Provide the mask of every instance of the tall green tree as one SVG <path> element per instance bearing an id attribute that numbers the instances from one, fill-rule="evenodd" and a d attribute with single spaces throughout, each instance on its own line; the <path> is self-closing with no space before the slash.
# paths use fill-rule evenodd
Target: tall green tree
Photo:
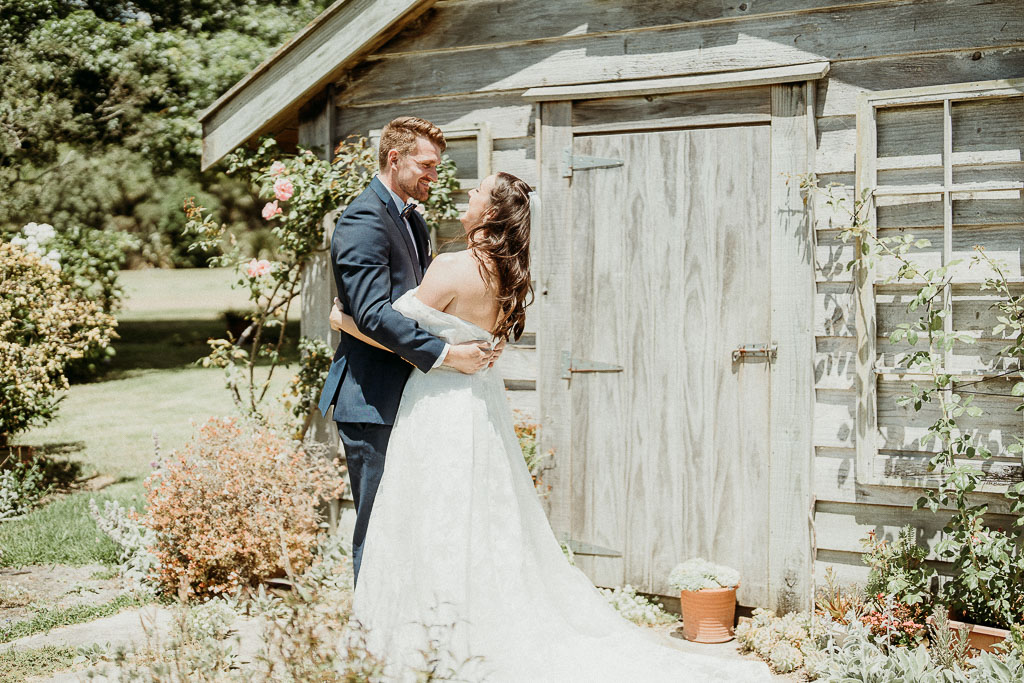
<path id="1" fill-rule="evenodd" d="M 187 254 L 178 234 L 184 219 L 176 198 L 189 194 L 206 195 L 206 206 L 225 209 L 220 217 L 240 231 L 263 230 L 257 209 L 241 183 L 217 173 L 199 173 L 201 131 L 196 115 L 323 9 L 327 0 L 296 0 L 268 5 L 245 1 L 228 4 L 199 0 L 188 2 L 126 1 L 10 0 L 0 16 L 0 190 L 0 233 L 11 233 L 28 221 L 47 221 L 59 229 L 73 225 L 104 229 L 125 229 L 142 237 L 139 257 L 163 265 L 199 265 L 203 255 Z"/>

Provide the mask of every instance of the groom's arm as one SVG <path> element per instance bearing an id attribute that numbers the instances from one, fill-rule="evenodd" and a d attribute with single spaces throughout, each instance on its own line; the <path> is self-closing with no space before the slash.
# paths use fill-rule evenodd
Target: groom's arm
<path id="1" fill-rule="evenodd" d="M 390 304 L 391 289 L 387 231 L 382 217 L 366 207 L 352 206 L 338 221 L 332 243 L 332 252 L 337 270 L 351 314 L 359 330 L 424 372 L 430 370 L 439 359 L 446 346 L 443 341 L 423 330 L 412 320 L 395 311 Z"/>

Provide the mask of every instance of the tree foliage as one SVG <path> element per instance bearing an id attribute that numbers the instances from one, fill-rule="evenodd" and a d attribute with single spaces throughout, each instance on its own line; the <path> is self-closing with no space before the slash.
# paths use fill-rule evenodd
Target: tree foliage
<path id="1" fill-rule="evenodd" d="M 220 217 L 238 230 L 260 226 L 258 210 L 239 182 L 226 179 L 221 173 L 199 173 L 201 130 L 196 115 L 323 9 L 326 0 L 296 0 L 280 3 L 151 2 L 47 0 L 15 0 L 5 4 L 0 27 L 0 183 L 0 234 L 9 234 L 31 220 L 45 220 L 55 225 L 127 230 L 143 236 L 140 257 L 159 264 L 197 265 L 203 255 L 190 255 L 172 237 L 180 228 L 179 197 L 210 187 L 208 207 L 226 210 Z"/>

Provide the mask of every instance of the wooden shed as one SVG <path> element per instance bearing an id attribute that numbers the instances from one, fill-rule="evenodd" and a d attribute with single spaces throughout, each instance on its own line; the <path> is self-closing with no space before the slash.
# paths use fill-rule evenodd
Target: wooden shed
<path id="1" fill-rule="evenodd" d="M 794 175 L 813 172 L 851 196 L 858 187 L 876 187 L 879 231 L 913 230 L 934 244 L 921 258 L 946 263 L 979 242 L 1008 262 L 1015 281 L 1024 282 L 1024 96 L 1024 30 L 1024 0 L 945 0 L 646 0 L 340 0 L 202 114 L 204 168 L 262 133 L 325 152 L 349 134 L 368 134 L 399 114 L 421 115 L 446 129 L 466 189 L 492 170 L 512 171 L 539 188 L 543 214 L 532 241 L 537 298 L 523 343 L 505 353 L 506 385 L 514 403 L 531 411 L 541 425 L 542 448 L 555 451 L 546 506 L 555 532 L 578 544 L 622 553 L 579 555 L 580 566 L 600 585 L 630 584 L 668 596 L 667 572 L 682 559 L 700 555 L 741 569 L 740 603 L 783 609 L 807 607 L 827 564 L 845 579 L 863 578 L 860 539 L 870 530 L 889 537 L 903 524 L 916 523 L 931 546 L 943 525 L 940 517 L 910 508 L 927 481 L 927 454 L 917 442 L 927 419 L 895 404 L 907 381 L 887 332 L 905 316 L 906 288 L 877 282 L 855 283 L 844 267 L 853 250 L 839 240 L 838 219 L 822 201 L 804 202 Z M 951 325 L 977 335 L 976 346 L 955 349 L 947 360 L 955 371 L 989 377 L 1005 360 L 991 359 L 990 312 L 974 284 L 982 276 L 963 265 L 953 292 Z M 1005 457 L 1002 444 L 1024 429 L 1011 399 L 983 396 L 988 414 L 977 424 L 998 452 L 991 491 L 1021 477 L 1021 461 Z M 303 295 L 303 334 L 330 338 L 325 318 L 333 293 L 325 256 L 310 268 Z"/>

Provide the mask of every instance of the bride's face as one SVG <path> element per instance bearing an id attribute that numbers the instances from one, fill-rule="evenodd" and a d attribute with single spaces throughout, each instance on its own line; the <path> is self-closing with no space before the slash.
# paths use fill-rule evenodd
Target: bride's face
<path id="1" fill-rule="evenodd" d="M 478 187 L 469 191 L 469 202 L 466 210 L 459 218 L 466 233 L 485 222 L 491 203 L 491 192 L 496 177 L 492 175 L 485 178 Z"/>

